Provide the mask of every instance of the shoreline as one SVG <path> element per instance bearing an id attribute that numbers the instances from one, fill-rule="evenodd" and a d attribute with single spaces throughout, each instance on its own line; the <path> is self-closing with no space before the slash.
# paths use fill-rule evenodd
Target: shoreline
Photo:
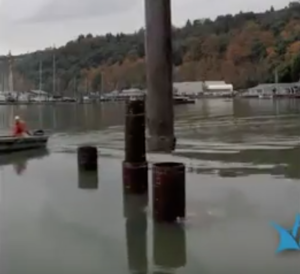
<path id="1" fill-rule="evenodd" d="M 113 100 L 97 101 L 75 102 L 50 101 L 32 102 L 1 102 L 0 100 L 0 106 L 3 105 L 51 105 L 72 104 L 79 104 L 77 105 L 86 104 L 93 104 L 114 103 L 122 103 L 127 101 L 129 99 L 124 99 L 126 100 Z M 219 97 L 213 96 L 215 97 L 203 97 L 191 99 L 195 101 L 191 102 L 190 101 L 184 102 L 177 102 L 173 105 L 192 104 L 196 102 L 196 101 L 207 100 L 207 99 L 212 100 L 218 100 L 222 99 L 225 101 L 243 100 L 247 99 L 248 100 L 256 99 L 261 100 L 273 100 L 292 99 L 290 100 L 300 99 L 300 97 L 268 97 L 260 98 L 256 96 L 248 96 L 226 97 Z"/>

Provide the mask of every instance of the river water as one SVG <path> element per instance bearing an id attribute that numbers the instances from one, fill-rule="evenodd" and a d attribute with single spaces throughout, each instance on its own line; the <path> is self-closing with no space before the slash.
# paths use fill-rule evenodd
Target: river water
<path id="1" fill-rule="evenodd" d="M 123 158 L 123 136 L 124 106 L 120 103 L 106 103 L 99 105 L 0 106 L 0 133 L 5 134 L 9 131 L 14 115 L 20 115 L 32 129 L 42 128 L 50 132 L 49 151 L 28 152 L 0 157 L 1 204 L 0 209 L 0 269 L 3 274 L 42 274 L 150 273 L 189 273 L 194 274 L 225 273 L 286 274 L 300 272 L 300 251 L 276 254 L 279 236 L 269 223 L 273 221 L 287 228 L 291 228 L 300 209 L 300 138 L 300 100 L 235 100 L 212 99 L 199 101 L 194 105 L 176 106 L 176 134 L 178 138 L 178 146 L 174 155 L 148 154 L 149 162 L 176 160 L 184 162 L 187 167 L 187 221 L 179 226 L 165 226 L 153 224 L 151 216 L 151 204 L 144 209 L 145 199 L 136 197 L 122 198 L 121 162 Z M 76 146 L 86 143 L 96 145 L 99 149 L 98 189 L 86 189 L 77 173 L 76 162 Z"/>

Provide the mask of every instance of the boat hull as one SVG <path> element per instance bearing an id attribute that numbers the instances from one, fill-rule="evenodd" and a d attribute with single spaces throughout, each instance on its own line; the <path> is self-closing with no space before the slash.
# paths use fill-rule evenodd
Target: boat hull
<path id="1" fill-rule="evenodd" d="M 195 104 L 195 100 L 193 99 L 187 98 L 189 97 L 179 96 L 174 96 L 173 99 L 174 105 L 189 104 Z"/>
<path id="2" fill-rule="evenodd" d="M 20 138 L 13 137 L 9 136 L 4 136 L 0 137 L 0 154 L 14 152 L 28 150 L 44 148 L 46 148 L 49 136 L 31 136 Z"/>

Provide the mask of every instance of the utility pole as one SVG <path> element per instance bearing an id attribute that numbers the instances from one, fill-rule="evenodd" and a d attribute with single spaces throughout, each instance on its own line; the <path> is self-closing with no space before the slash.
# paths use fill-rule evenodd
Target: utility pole
<path id="1" fill-rule="evenodd" d="M 172 37 L 171 14 L 171 7 L 170 0 L 145 0 L 146 33 L 145 38 L 146 65 L 147 75 L 147 94 L 146 98 L 147 102 L 147 117 L 148 131 L 149 135 L 147 141 L 148 151 L 167 152 L 172 152 L 175 148 L 174 123 L 173 87 L 172 62 Z"/>

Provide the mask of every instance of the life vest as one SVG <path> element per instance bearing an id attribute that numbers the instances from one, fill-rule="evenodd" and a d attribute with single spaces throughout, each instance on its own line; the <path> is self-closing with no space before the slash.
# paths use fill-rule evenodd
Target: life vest
<path id="1" fill-rule="evenodd" d="M 25 123 L 20 121 L 16 121 L 14 126 L 13 133 L 14 136 L 21 136 L 26 132 L 26 128 Z"/>

